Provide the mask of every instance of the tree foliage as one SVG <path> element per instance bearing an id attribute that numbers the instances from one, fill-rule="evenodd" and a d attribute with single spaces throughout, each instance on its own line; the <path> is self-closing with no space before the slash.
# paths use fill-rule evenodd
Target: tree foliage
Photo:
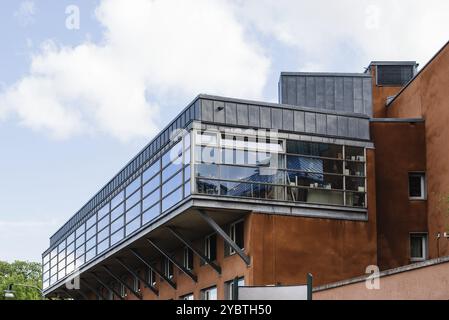
<path id="1" fill-rule="evenodd" d="M 42 271 L 40 263 L 23 261 L 16 261 L 11 263 L 0 261 L 0 300 L 4 300 L 4 290 L 7 290 L 9 285 L 12 284 L 16 300 L 37 300 L 41 299 L 41 293 L 37 289 L 19 286 L 20 285 L 26 285 L 35 286 L 41 289 L 42 287 Z"/>

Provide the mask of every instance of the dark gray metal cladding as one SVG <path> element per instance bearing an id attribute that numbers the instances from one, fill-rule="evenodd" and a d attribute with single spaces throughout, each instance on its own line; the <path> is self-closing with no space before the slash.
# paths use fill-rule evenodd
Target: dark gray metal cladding
<path id="1" fill-rule="evenodd" d="M 285 72 L 280 75 L 279 88 L 280 103 L 290 105 L 327 110 L 340 111 L 349 113 L 362 114 L 372 117 L 372 80 L 370 74 L 334 73 L 303 73 Z"/>
<path id="2" fill-rule="evenodd" d="M 325 136 L 337 138 L 363 140 L 367 141 L 370 140 L 369 128 L 369 115 L 351 110 L 329 110 L 321 108 L 316 108 L 286 105 L 258 102 L 213 96 L 201 95 L 198 101 L 200 111 L 200 117 L 196 119 L 206 123 L 221 125 L 240 126 L 244 127 L 276 130 L 301 134 Z M 357 101 L 352 97 L 363 97 L 363 94 L 359 92 L 358 94 L 350 94 L 346 101 Z M 364 108 L 365 103 L 361 100 L 358 104 L 352 104 L 352 108 Z M 347 86 L 351 86 L 355 83 L 352 81 L 347 81 Z M 342 103 L 345 95 L 341 95 Z M 341 79 L 342 87 L 345 82 Z M 371 103 L 368 108 L 371 110 Z M 320 99 L 320 103 L 325 101 Z M 360 82 L 360 88 L 363 82 Z"/>

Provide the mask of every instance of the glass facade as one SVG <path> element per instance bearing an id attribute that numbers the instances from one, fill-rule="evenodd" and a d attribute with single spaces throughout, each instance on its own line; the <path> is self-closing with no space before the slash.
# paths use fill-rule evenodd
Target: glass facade
<path id="1" fill-rule="evenodd" d="M 66 236 L 43 257 L 43 283 L 44 289 L 54 284 L 150 223 L 192 194 L 198 194 L 225 197 L 260 199 L 278 201 L 362 208 L 366 208 L 366 153 L 365 148 L 249 135 L 231 135 L 216 131 L 205 132 L 193 130 L 177 142 L 167 151 L 149 162 L 140 173 L 115 191 L 115 195 L 105 204 L 81 223 L 70 229 Z M 205 253 L 213 259 L 214 252 Z"/>
<path id="2" fill-rule="evenodd" d="M 144 171 L 130 182 L 107 203 L 74 230 L 49 253 L 43 257 L 43 285 L 44 289 L 55 283 L 108 249 L 135 232 L 174 206 L 190 194 L 190 143 L 191 135 L 187 134 L 169 150 L 156 160 L 151 163 Z"/>
<path id="3" fill-rule="evenodd" d="M 366 177 L 365 148 L 322 143 L 260 137 L 230 135 L 218 132 L 198 132 L 195 136 L 195 192 L 202 194 L 235 197 L 284 201 L 366 208 Z"/>

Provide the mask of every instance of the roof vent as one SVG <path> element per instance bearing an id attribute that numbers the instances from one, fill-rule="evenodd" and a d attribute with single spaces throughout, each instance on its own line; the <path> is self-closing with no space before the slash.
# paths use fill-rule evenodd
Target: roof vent
<path id="1" fill-rule="evenodd" d="M 401 87 L 406 85 L 415 75 L 417 71 L 417 66 L 418 66 L 416 62 L 374 62 L 370 65 L 376 67 L 376 84 L 379 86 L 396 86 Z"/>

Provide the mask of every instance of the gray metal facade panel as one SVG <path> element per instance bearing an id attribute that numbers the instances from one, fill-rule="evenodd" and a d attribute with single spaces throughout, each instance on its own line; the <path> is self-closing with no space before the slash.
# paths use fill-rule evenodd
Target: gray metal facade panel
<path id="1" fill-rule="evenodd" d="M 272 121 L 271 128 L 279 130 L 283 130 L 282 110 L 283 109 L 275 108 L 271 108 L 271 117 Z"/>
<path id="2" fill-rule="evenodd" d="M 303 111 L 294 111 L 294 130 L 298 132 L 305 132 L 305 115 Z"/>
<path id="3" fill-rule="evenodd" d="M 349 118 L 348 121 L 348 136 L 351 137 L 357 137 L 358 133 L 358 119 L 356 118 Z"/>
<path id="4" fill-rule="evenodd" d="M 237 124 L 240 125 L 247 126 L 249 122 L 248 119 L 248 105 L 244 104 L 237 104 Z"/>
<path id="5" fill-rule="evenodd" d="M 260 113 L 260 126 L 264 128 L 268 128 L 271 127 L 271 108 L 268 108 L 262 107 L 259 109 Z"/>
<path id="6" fill-rule="evenodd" d="M 213 118 L 215 123 L 225 123 L 225 103 L 222 101 L 214 101 L 213 106 L 214 116 Z"/>
<path id="7" fill-rule="evenodd" d="M 316 117 L 316 133 L 319 134 L 326 135 L 327 133 L 327 115 L 325 114 L 318 114 L 317 112 Z"/>
<path id="8" fill-rule="evenodd" d="M 296 86 L 296 78 L 294 77 L 286 77 L 287 95 L 287 104 L 291 104 L 292 105 L 296 104 L 296 91 L 297 93 Z"/>
<path id="9" fill-rule="evenodd" d="M 283 110 L 282 112 L 283 126 L 283 130 L 292 131 L 294 131 L 294 119 L 293 110 Z"/>
<path id="10" fill-rule="evenodd" d="M 338 136 L 348 136 L 348 118 L 346 117 L 338 116 L 337 120 L 338 126 Z"/>
<path id="11" fill-rule="evenodd" d="M 228 103 L 228 101 L 225 105 L 226 113 L 226 123 L 232 125 L 238 124 L 237 123 L 237 108 L 235 103 Z"/>
<path id="12" fill-rule="evenodd" d="M 315 134 L 316 132 L 316 113 L 309 112 L 305 112 L 305 132 L 307 133 L 311 133 Z"/>
<path id="13" fill-rule="evenodd" d="M 327 115 L 327 134 L 332 136 L 336 136 L 338 133 L 337 120 L 337 116 L 333 115 Z"/>
<path id="14" fill-rule="evenodd" d="M 307 77 L 306 80 L 306 107 L 316 108 L 316 91 L 315 78 L 313 77 Z"/>
<path id="15" fill-rule="evenodd" d="M 363 79 L 363 96 L 364 114 L 370 115 L 371 117 L 373 113 L 372 98 L 372 80 L 373 79 L 369 78 L 367 79 Z"/>
<path id="16" fill-rule="evenodd" d="M 372 115 L 372 96 L 371 77 L 363 74 L 321 74 L 305 73 L 301 74 L 290 73 L 281 75 L 280 81 L 287 90 L 282 89 L 279 93 L 281 103 L 324 110 L 334 110 L 349 113 L 364 114 L 370 116 Z"/>
<path id="17" fill-rule="evenodd" d="M 306 106 L 306 79 L 302 77 L 296 77 L 297 98 L 296 103 L 293 105 L 302 106 Z"/>
<path id="18" fill-rule="evenodd" d="M 248 115 L 249 113 L 249 126 L 254 127 L 259 127 L 260 125 L 260 115 L 259 108 L 258 106 L 250 105 Z"/>
<path id="19" fill-rule="evenodd" d="M 213 116 L 213 101 L 209 100 L 202 99 L 201 102 L 201 117 L 202 121 L 212 122 L 214 121 Z"/>
<path id="20" fill-rule="evenodd" d="M 334 78 L 328 77 L 326 77 L 325 80 L 325 108 L 329 110 L 335 110 L 335 93 Z"/>

